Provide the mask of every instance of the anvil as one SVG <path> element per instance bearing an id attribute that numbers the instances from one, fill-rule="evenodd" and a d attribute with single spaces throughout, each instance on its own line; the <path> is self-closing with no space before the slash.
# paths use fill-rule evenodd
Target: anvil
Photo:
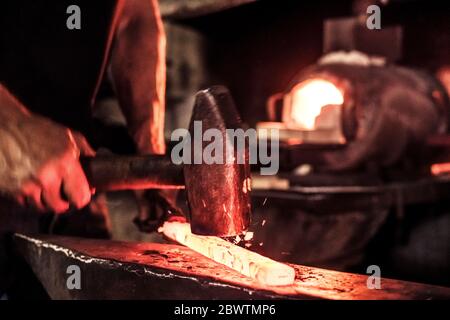
<path id="1" fill-rule="evenodd" d="M 168 244 L 124 242 L 45 235 L 36 236 L 18 234 L 14 235 L 14 246 L 19 256 L 23 258 L 52 299 L 345 299 L 421 299 L 450 299 L 450 288 L 441 287 L 388 279 L 381 279 L 381 289 L 369 289 L 367 285 L 368 276 L 334 271 L 291 264 L 297 273 L 294 285 L 279 287 L 267 286 L 198 254 L 186 247 Z M 72 290 L 67 287 L 68 266 L 79 266 L 81 279 L 81 290 Z"/>

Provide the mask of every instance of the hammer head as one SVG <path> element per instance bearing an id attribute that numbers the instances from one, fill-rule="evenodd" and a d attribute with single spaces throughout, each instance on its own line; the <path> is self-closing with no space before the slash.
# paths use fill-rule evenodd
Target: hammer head
<path id="1" fill-rule="evenodd" d="M 248 142 L 244 142 L 244 148 L 236 148 L 236 144 L 228 129 L 234 130 L 242 128 L 241 121 L 229 92 L 225 87 L 216 86 L 197 93 L 190 125 L 191 140 L 191 164 L 185 164 L 184 169 L 185 182 L 190 209 L 190 217 L 191 231 L 196 234 L 225 237 L 239 235 L 249 227 L 251 209 L 249 193 L 250 189 L 250 176 Z M 200 124 L 203 135 L 210 129 L 216 129 L 209 132 L 215 137 L 209 141 L 202 141 L 209 138 L 198 136 Z M 212 153 L 216 158 L 224 161 L 217 163 L 205 163 L 205 157 Z M 204 152 L 206 146 L 216 146 L 213 153 Z M 220 152 L 222 157 L 216 157 Z"/>

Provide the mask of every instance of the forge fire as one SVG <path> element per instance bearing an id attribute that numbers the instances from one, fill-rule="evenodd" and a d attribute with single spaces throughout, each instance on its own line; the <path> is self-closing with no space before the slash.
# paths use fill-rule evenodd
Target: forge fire
<path id="1" fill-rule="evenodd" d="M 280 300 L 449 300 L 450 288 L 450 4 L 418 0 L 277 1 L 273 0 L 25 0 L 0 3 L 0 300 L 86 300 L 178 300 L 165 309 L 161 303 L 154 306 L 172 317 L 188 316 L 206 318 L 222 315 L 280 316 L 288 313 Z M 215 300 L 274 300 L 267 303 L 240 302 L 215 304 Z"/>

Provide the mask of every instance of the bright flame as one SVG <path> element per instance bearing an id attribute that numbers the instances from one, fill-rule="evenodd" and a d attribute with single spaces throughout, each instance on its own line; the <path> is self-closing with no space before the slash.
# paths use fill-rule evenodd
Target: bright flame
<path id="1" fill-rule="evenodd" d="M 327 105 L 339 105 L 343 104 L 344 100 L 343 94 L 335 85 L 328 81 L 319 79 L 315 79 L 313 80 L 309 80 L 296 86 L 292 91 L 292 101 L 291 118 L 303 129 L 310 130 L 315 128 L 315 123 L 316 117 L 320 115 L 322 108 Z"/>

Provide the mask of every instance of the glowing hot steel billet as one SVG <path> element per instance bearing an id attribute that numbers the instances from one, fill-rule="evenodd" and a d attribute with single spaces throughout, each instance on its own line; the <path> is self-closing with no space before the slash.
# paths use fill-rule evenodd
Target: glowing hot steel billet
<path id="1" fill-rule="evenodd" d="M 165 222 L 159 231 L 169 238 L 215 261 L 231 268 L 266 285 L 273 286 L 284 286 L 293 284 L 295 277 L 295 270 L 291 267 L 285 264 L 280 263 L 258 254 L 230 243 L 218 237 L 208 236 L 200 236 L 192 234 L 188 223 L 174 222 Z"/>

